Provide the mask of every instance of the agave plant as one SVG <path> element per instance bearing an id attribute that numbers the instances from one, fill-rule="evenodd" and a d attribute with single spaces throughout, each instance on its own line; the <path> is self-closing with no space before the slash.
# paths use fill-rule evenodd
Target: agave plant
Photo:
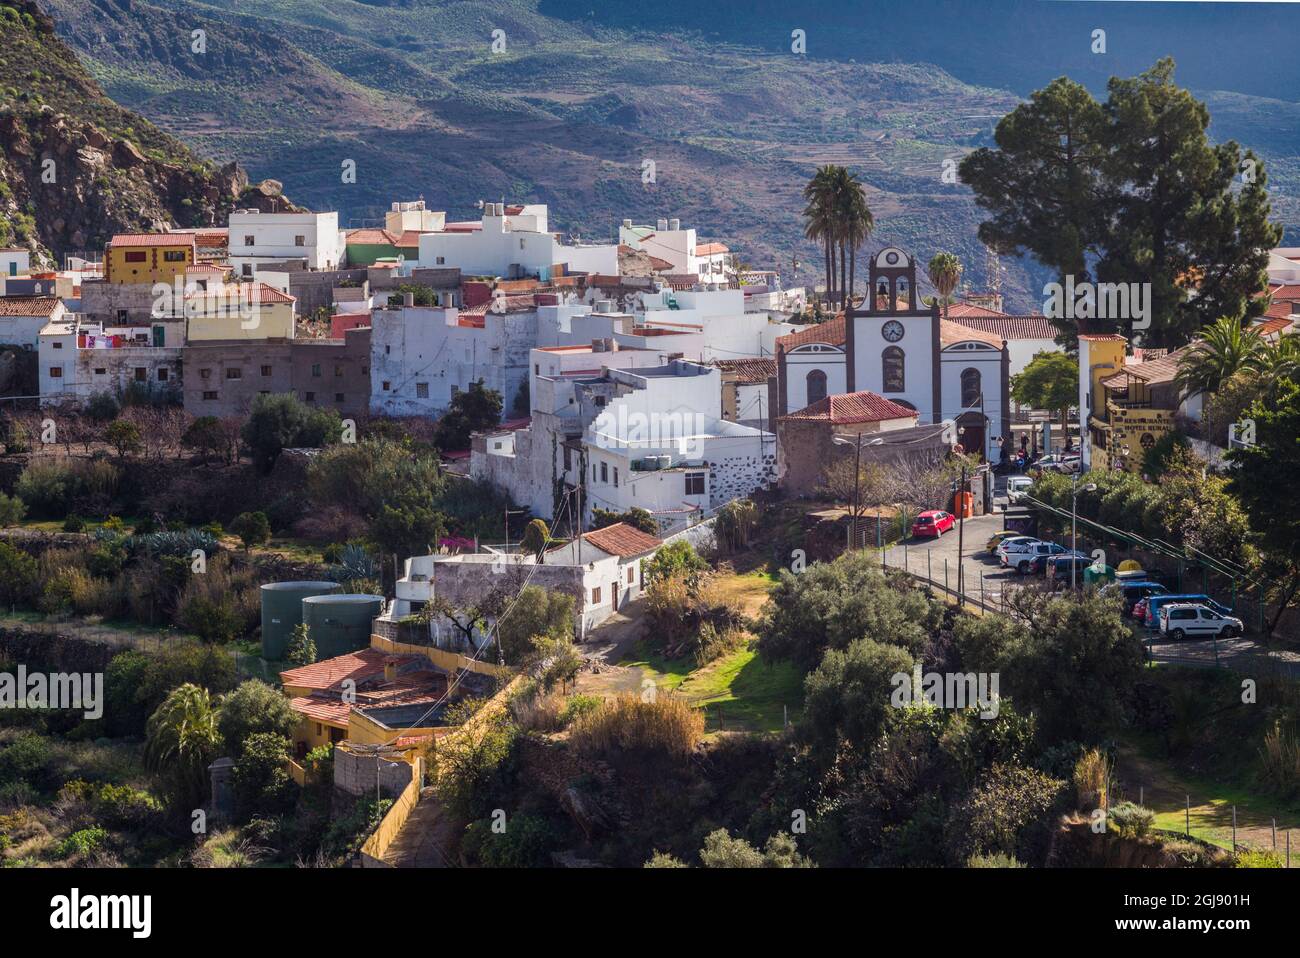
<path id="1" fill-rule="evenodd" d="M 374 587 L 379 579 L 379 571 L 377 561 L 358 543 L 348 543 L 343 549 L 338 563 L 330 567 L 329 575 L 334 581 L 344 584 L 346 590 L 353 592 L 367 592 L 374 591 Z"/>
<path id="2" fill-rule="evenodd" d="M 162 531 L 141 535 L 131 536 L 128 541 L 129 548 L 132 553 L 158 557 L 163 556 L 188 556 L 198 549 L 210 556 L 220 549 L 216 538 L 208 532 L 196 528 L 182 531 Z"/>

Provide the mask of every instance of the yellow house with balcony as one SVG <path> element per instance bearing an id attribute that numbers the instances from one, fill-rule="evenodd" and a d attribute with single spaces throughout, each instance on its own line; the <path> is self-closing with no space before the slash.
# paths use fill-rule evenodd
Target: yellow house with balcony
<path id="1" fill-rule="evenodd" d="M 1117 334 L 1085 335 L 1079 337 L 1081 436 L 1086 436 L 1083 451 L 1085 469 L 1140 471 L 1146 452 L 1165 435 L 1177 429 L 1179 418 L 1198 419 L 1201 411 L 1201 396 L 1181 397 L 1175 383 L 1179 361 L 1190 345 L 1173 352 L 1147 351 L 1140 357 L 1127 356 L 1127 339 Z"/>
<path id="2" fill-rule="evenodd" d="M 186 271 L 196 263 L 195 234 L 145 233 L 116 234 L 105 250 L 103 278 L 105 283 L 122 284 L 172 284 L 179 279 L 183 280 Z"/>

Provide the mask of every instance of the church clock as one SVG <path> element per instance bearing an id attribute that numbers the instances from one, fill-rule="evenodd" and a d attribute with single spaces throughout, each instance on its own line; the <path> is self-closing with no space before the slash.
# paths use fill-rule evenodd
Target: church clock
<path id="1" fill-rule="evenodd" d="M 904 332 L 904 327 L 902 323 L 896 320 L 890 320 L 883 325 L 882 330 L 882 334 L 886 340 L 892 343 L 897 342 L 903 338 Z"/>

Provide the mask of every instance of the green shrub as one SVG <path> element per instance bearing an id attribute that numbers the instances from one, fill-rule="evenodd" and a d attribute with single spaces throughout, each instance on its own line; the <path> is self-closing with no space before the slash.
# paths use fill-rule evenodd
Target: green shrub
<path id="1" fill-rule="evenodd" d="M 528 868 L 543 867 L 551 865 L 550 854 L 557 846 L 557 837 L 554 829 L 547 820 L 535 815 L 523 813 L 506 818 L 503 831 L 494 831 L 490 821 L 479 820 L 471 824 L 466 831 L 463 846 L 467 854 L 486 867 L 507 868 Z"/>
<path id="2" fill-rule="evenodd" d="M 38 593 L 38 563 L 33 557 L 6 542 L 0 542 L 0 601 L 6 606 L 32 603 Z"/>
<path id="3" fill-rule="evenodd" d="M 1107 812 L 1108 829 L 1112 829 L 1124 838 L 1140 838 L 1146 836 L 1154 826 L 1155 816 L 1154 811 L 1126 800 L 1112 807 Z"/>
<path id="4" fill-rule="evenodd" d="M 990 854 L 974 854 L 967 860 L 966 867 L 971 868 L 1022 868 L 1027 867 L 1013 856 L 1001 852 Z"/>
<path id="5" fill-rule="evenodd" d="M 1283 862 L 1276 853 L 1262 850 L 1239 851 L 1235 857 L 1235 868 L 1284 868 Z"/>
<path id="6" fill-rule="evenodd" d="M 560 717 L 561 723 L 565 728 L 578 719 L 597 710 L 602 703 L 602 699 L 598 696 L 578 694 L 569 698 L 562 711 Z"/>
<path id="7" fill-rule="evenodd" d="M 0 528 L 20 524 L 26 514 L 27 508 L 24 502 L 17 496 L 10 496 L 0 493 Z"/>
<path id="8" fill-rule="evenodd" d="M 72 832 L 59 846 L 59 856 L 66 859 L 74 854 L 87 855 L 99 849 L 109 837 L 107 831 L 98 825 Z"/>
<path id="9" fill-rule="evenodd" d="M 75 514 L 69 514 L 65 519 L 62 527 L 64 532 L 75 533 L 81 533 L 85 531 L 86 523 L 83 518 Z"/>

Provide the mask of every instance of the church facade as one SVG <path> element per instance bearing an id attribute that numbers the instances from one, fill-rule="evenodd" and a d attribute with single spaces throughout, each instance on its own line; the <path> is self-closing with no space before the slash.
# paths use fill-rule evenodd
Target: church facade
<path id="1" fill-rule="evenodd" d="M 942 319 L 939 305 L 923 306 L 916 283 L 916 259 L 891 246 L 874 254 L 869 263 L 869 295 L 835 319 L 800 330 L 777 340 L 777 415 L 791 414 L 829 395 L 868 390 L 916 411 L 920 423 L 954 422 L 957 444 L 995 463 L 1001 455 L 996 438 L 1010 435 L 1010 356 L 1006 341 L 994 334 Z"/>

